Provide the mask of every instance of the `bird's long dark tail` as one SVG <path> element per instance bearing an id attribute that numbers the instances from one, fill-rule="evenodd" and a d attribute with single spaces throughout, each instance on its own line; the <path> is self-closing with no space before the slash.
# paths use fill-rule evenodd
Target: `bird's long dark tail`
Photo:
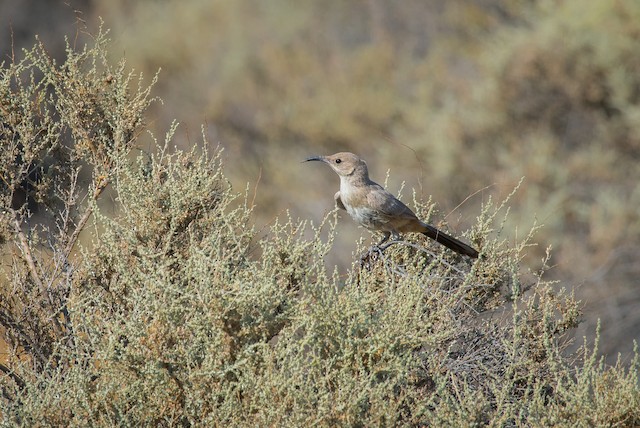
<path id="1" fill-rule="evenodd" d="M 450 249 L 460 254 L 465 255 L 472 258 L 478 258 L 479 254 L 477 250 L 470 246 L 450 236 L 430 225 L 426 225 L 426 231 L 423 232 L 424 235 L 436 241 Z"/>

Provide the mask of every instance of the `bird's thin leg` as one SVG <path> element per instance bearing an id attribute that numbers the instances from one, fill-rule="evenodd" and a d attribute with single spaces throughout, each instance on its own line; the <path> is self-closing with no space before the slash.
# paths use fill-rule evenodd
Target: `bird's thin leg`
<path id="1" fill-rule="evenodd" d="M 379 247 L 387 241 L 391 236 L 391 232 L 385 231 L 382 240 L 375 246 L 378 247 Z"/>
<path id="2" fill-rule="evenodd" d="M 382 250 L 380 246 L 381 245 L 388 240 L 390 236 L 390 232 L 384 232 L 383 239 L 377 244 L 372 245 L 365 253 L 361 255 L 360 260 L 360 268 L 365 267 L 369 270 L 371 267 L 371 263 L 376 260 L 378 256 L 382 255 Z"/>
<path id="3" fill-rule="evenodd" d="M 377 247 L 379 251 L 383 251 L 390 246 L 399 241 L 400 241 L 400 235 L 395 231 L 391 231 L 389 232 L 385 232 L 385 235 L 382 241 L 380 241 L 376 247 Z M 392 238 L 392 241 L 387 243 L 383 245 L 390 237 Z"/>
<path id="4" fill-rule="evenodd" d="M 371 246 L 360 258 L 360 262 L 361 266 L 364 266 L 366 261 L 368 263 L 372 258 L 374 254 L 381 254 L 385 247 L 380 246 L 385 243 L 389 238 L 391 236 L 391 232 L 385 231 L 382 240 L 377 244 Z"/>

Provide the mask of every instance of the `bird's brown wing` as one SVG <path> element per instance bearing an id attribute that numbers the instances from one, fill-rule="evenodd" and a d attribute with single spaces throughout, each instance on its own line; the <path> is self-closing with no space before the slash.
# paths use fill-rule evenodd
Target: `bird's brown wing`
<path id="1" fill-rule="evenodd" d="M 367 195 L 367 201 L 370 207 L 374 208 L 376 210 L 381 214 L 390 218 L 399 219 L 412 220 L 417 218 L 413 211 L 402 202 L 378 185 Z"/>
<path id="2" fill-rule="evenodd" d="M 346 208 L 343 203 L 340 196 L 340 192 L 339 191 L 335 193 L 334 197 L 336 205 L 339 209 L 346 210 Z"/>

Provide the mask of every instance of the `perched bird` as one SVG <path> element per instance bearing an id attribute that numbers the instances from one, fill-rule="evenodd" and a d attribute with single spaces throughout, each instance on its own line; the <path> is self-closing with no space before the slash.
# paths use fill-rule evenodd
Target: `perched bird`
<path id="1" fill-rule="evenodd" d="M 369 230 L 381 232 L 385 235 L 379 245 L 384 244 L 391 236 L 396 241 L 401 233 L 412 232 L 421 233 L 460 254 L 473 258 L 477 258 L 479 253 L 476 249 L 423 222 L 415 215 L 413 211 L 381 186 L 370 179 L 365 161 L 354 154 L 346 152 L 342 152 L 329 156 L 318 156 L 310 157 L 305 161 L 321 161 L 330 166 L 340 176 L 340 190 L 334 196 L 338 208 L 345 210 L 356 222 Z"/>

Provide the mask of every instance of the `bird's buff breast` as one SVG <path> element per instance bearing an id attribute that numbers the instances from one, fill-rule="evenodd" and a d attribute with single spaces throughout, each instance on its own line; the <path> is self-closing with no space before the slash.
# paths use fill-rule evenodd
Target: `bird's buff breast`
<path id="1" fill-rule="evenodd" d="M 358 187 L 350 186 L 342 176 L 341 179 L 340 196 L 347 212 L 356 223 L 370 230 L 386 230 L 385 225 L 390 220 L 378 211 L 371 208 L 367 203 L 366 196 L 358 192 Z"/>
<path id="2" fill-rule="evenodd" d="M 348 214 L 352 217 L 352 219 L 362 226 L 370 230 L 379 230 L 384 229 L 384 225 L 389 221 L 385 217 L 380 215 L 378 212 L 367 207 L 361 206 L 346 206 Z"/>

